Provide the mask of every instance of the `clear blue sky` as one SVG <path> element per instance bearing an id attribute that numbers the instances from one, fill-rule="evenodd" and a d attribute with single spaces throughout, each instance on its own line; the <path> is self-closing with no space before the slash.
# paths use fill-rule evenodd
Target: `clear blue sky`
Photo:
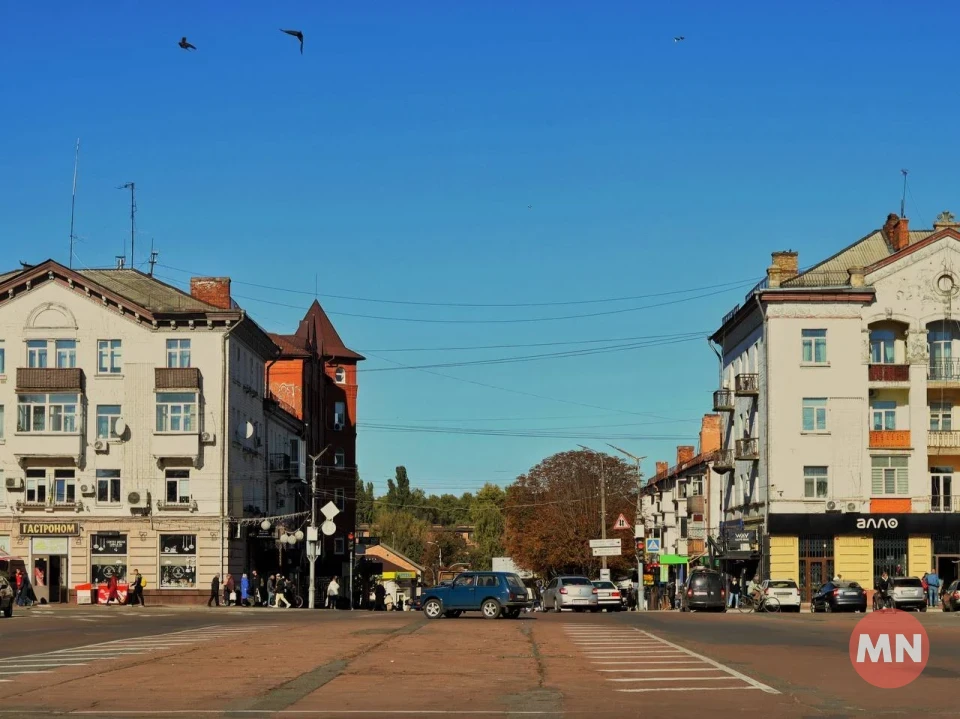
<path id="1" fill-rule="evenodd" d="M 658 308 L 558 321 L 465 324 L 369 319 L 339 313 L 440 320 L 512 320 L 628 309 L 698 293 L 588 305 L 494 308 L 427 307 L 326 298 L 324 294 L 420 302 L 475 303 L 557 302 L 648 295 L 760 278 L 773 250 L 794 248 L 806 266 L 859 238 L 898 208 L 902 167 L 911 171 L 907 209 L 914 227 L 928 226 L 941 209 L 960 211 L 960 181 L 956 175 L 958 91 L 952 82 L 956 60 L 948 30 L 958 25 L 958 10 L 948 3 L 553 3 L 281 2 L 86 4 L 5 3 L 1 16 L 0 253 L 4 266 L 51 257 L 66 262 L 74 141 L 82 140 L 76 231 L 78 266 L 110 266 L 128 236 L 127 195 L 115 187 L 132 179 L 138 186 L 138 266 L 153 239 L 161 255 L 157 275 L 184 284 L 192 271 L 303 291 L 302 295 L 235 284 L 237 299 L 267 330 L 293 331 L 319 278 L 320 298 L 347 344 L 369 355 L 365 368 L 458 361 L 577 349 L 604 344 L 389 354 L 388 349 L 554 342 L 710 331 L 749 287 Z M 716 359 L 704 340 L 544 361 L 436 370 L 458 378 L 594 406 L 598 409 L 514 394 L 412 370 L 361 374 L 360 423 L 530 431 L 588 435 L 582 443 L 604 449 L 602 437 L 650 460 L 673 459 L 675 445 L 694 438 L 716 382 Z M 491 480 L 503 483 L 553 452 L 575 447 L 578 439 L 368 430 L 360 430 L 360 472 L 380 487 L 399 463 L 428 491 L 461 491 Z M 306 34 L 304 55 L 280 27 L 299 28 Z M 176 46 L 183 34 L 200 49 L 189 54 Z"/>

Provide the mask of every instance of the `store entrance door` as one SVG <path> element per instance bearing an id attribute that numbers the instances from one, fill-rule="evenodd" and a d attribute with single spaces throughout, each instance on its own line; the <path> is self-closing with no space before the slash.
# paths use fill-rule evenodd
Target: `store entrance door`
<path id="1" fill-rule="evenodd" d="M 33 574 L 31 578 L 38 601 L 50 603 L 68 602 L 67 580 L 68 557 L 61 555 L 35 555 L 33 559 Z"/>
<path id="2" fill-rule="evenodd" d="M 810 602 L 814 593 L 827 581 L 832 578 L 831 573 L 832 567 L 828 567 L 828 564 L 832 565 L 832 562 L 825 559 L 801 559 L 800 584 L 801 602 Z"/>
<path id="3" fill-rule="evenodd" d="M 942 590 L 955 580 L 960 578 L 960 555 L 937 555 L 935 558 L 935 564 L 940 581 L 940 589 Z"/>

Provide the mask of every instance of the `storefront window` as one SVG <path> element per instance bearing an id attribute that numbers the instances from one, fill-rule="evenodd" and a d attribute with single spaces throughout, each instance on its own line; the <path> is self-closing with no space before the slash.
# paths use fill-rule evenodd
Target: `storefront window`
<path id="1" fill-rule="evenodd" d="M 885 571 L 892 577 L 904 576 L 907 570 L 907 536 L 886 536 L 884 537 L 874 537 L 874 579 L 878 577 Z"/>
<path id="2" fill-rule="evenodd" d="M 119 581 L 125 580 L 127 572 L 127 534 L 92 534 L 91 539 L 91 562 L 92 566 L 91 577 L 93 583 L 107 583 L 111 576 L 116 576 Z"/>
<path id="3" fill-rule="evenodd" d="M 196 535 L 160 535 L 160 588 L 194 588 L 196 584 L 196 563 L 197 556 Z"/>

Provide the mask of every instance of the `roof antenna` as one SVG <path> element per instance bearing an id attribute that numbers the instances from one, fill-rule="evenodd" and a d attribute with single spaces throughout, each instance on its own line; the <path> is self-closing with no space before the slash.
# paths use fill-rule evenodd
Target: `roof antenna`
<path id="1" fill-rule="evenodd" d="M 136 211 L 135 196 L 135 182 L 127 182 L 116 189 L 129 189 L 131 194 L 130 214 L 131 230 L 131 267 L 135 267 L 134 256 L 135 234 L 135 215 Z"/>
<path id="2" fill-rule="evenodd" d="M 151 250 L 149 262 L 150 265 L 149 276 L 153 277 L 154 271 L 154 267 L 157 262 L 159 252 L 155 250 L 154 251 L 153 238 L 151 240 Z"/>
<path id="3" fill-rule="evenodd" d="M 907 186 L 907 181 L 908 169 L 900 169 L 903 176 L 903 187 L 901 203 L 900 212 L 900 217 L 903 218 L 905 217 L 905 198 Z"/>
<path id="4" fill-rule="evenodd" d="M 75 205 L 78 166 L 80 143 L 79 137 L 76 142 L 75 159 L 75 164 L 73 176 L 73 182 L 71 206 L 70 234 L 69 239 L 70 252 L 68 265 L 71 270 L 74 256 L 74 244 L 76 237 L 74 233 Z"/>

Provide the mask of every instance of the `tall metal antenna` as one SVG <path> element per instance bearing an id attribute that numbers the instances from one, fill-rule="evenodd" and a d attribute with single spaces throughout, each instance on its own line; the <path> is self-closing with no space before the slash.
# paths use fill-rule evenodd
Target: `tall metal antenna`
<path id="1" fill-rule="evenodd" d="M 903 176 L 903 187 L 901 203 L 900 212 L 900 217 L 903 218 L 905 217 L 905 199 L 907 187 L 907 181 L 908 169 L 900 169 Z"/>
<path id="2" fill-rule="evenodd" d="M 135 267 L 134 257 L 135 239 L 135 215 L 136 211 L 135 196 L 135 182 L 128 182 L 117 188 L 120 189 L 129 189 L 131 196 L 130 214 L 131 230 L 130 266 Z"/>
<path id="3" fill-rule="evenodd" d="M 68 266 L 72 269 L 72 264 L 74 256 L 74 243 L 76 238 L 74 233 L 75 205 L 78 167 L 80 143 L 79 137 L 76 142 L 75 159 L 75 164 L 73 176 L 73 181 L 71 207 L 70 234 L 69 241 L 69 246 L 70 250 Z"/>

